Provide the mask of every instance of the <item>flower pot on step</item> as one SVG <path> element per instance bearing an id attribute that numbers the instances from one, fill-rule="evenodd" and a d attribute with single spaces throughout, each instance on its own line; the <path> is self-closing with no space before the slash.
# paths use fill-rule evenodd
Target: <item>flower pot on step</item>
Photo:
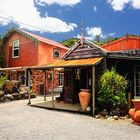
<path id="1" fill-rule="evenodd" d="M 90 90 L 88 89 L 81 89 L 80 88 L 81 92 L 79 92 L 79 98 L 81 106 L 83 111 L 85 111 L 90 101 L 91 95 Z"/>

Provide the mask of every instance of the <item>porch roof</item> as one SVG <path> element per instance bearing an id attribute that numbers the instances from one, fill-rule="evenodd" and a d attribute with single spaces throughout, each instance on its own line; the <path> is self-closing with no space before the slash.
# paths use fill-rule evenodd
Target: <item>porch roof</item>
<path id="1" fill-rule="evenodd" d="M 24 70 L 24 68 L 22 67 L 9 67 L 7 68 L 0 68 L 0 71 L 7 71 L 16 70 L 17 71 Z"/>
<path id="2" fill-rule="evenodd" d="M 29 68 L 34 69 L 38 69 L 53 68 L 58 68 L 73 67 L 87 66 L 91 66 L 95 65 L 100 62 L 103 58 L 104 57 L 96 57 L 98 58 L 93 58 L 83 59 L 69 60 L 58 60 L 51 64 L 44 66 L 38 66 L 26 67 Z"/>

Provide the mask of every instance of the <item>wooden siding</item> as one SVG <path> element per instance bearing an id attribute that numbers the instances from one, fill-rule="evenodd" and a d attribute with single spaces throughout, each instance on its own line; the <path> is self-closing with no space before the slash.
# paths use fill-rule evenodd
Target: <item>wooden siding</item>
<path id="1" fill-rule="evenodd" d="M 127 50 L 131 50 L 140 49 L 140 37 L 136 37 L 128 36 L 129 37 L 124 36 L 123 37 L 119 39 L 112 42 L 106 44 L 102 46 L 102 47 L 108 51 L 114 51 Z"/>
<path id="2" fill-rule="evenodd" d="M 97 47 L 90 44 L 88 44 L 84 43 L 83 46 L 80 42 L 79 45 L 64 59 L 66 60 L 79 59 L 88 58 L 99 57 L 104 56 L 104 53 L 98 48 Z"/>
<path id="3" fill-rule="evenodd" d="M 116 57 L 121 58 L 119 57 L 124 58 L 130 58 L 128 59 L 133 58 L 138 58 L 139 60 L 140 56 L 140 49 L 135 49 L 137 50 L 132 50 L 120 51 L 112 52 L 108 53 L 108 57 Z"/>

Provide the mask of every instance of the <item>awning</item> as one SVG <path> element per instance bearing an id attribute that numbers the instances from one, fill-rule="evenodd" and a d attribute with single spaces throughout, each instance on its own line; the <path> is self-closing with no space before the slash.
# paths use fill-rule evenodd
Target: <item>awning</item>
<path id="1" fill-rule="evenodd" d="M 102 58 L 87 58 L 89 59 L 84 59 L 70 60 L 59 60 L 47 66 L 48 67 L 55 67 L 53 68 L 62 67 L 73 67 L 77 66 L 75 67 L 80 66 L 89 66 L 94 65 L 102 60 Z"/>
<path id="2" fill-rule="evenodd" d="M 73 67 L 87 66 L 91 66 L 95 65 L 100 62 L 103 58 L 104 57 L 100 57 L 96 58 L 92 58 L 84 59 L 70 60 L 58 60 L 51 64 L 44 66 L 36 66 L 26 67 L 28 70 L 28 68 L 35 69 L 39 69 L 54 68 L 58 68 Z"/>

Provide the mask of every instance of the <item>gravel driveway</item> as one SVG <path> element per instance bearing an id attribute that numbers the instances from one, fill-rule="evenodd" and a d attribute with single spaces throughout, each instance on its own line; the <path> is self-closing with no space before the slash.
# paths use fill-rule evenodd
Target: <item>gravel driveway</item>
<path id="1" fill-rule="evenodd" d="M 140 127 L 138 126 L 133 125 L 130 120 L 109 121 L 105 120 L 98 120 L 89 116 L 82 115 L 62 112 L 57 111 L 53 111 L 44 109 L 31 107 L 27 105 L 27 100 L 20 100 L 2 104 L 0 104 L 0 140 L 139 140 L 140 138 Z"/>

